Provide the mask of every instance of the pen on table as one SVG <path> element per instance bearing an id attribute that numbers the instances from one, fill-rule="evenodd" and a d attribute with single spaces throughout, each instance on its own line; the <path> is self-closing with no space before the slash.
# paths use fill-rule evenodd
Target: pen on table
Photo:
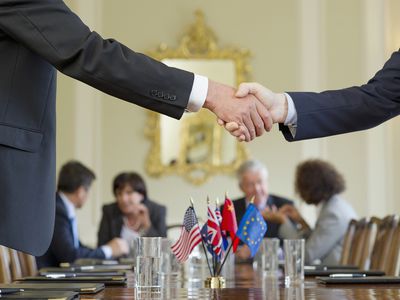
<path id="1" fill-rule="evenodd" d="M 56 273 L 52 274 L 46 274 L 45 277 L 48 278 L 58 279 L 59 278 L 71 278 L 76 277 L 76 274 L 74 273 L 62 274 L 64 273 Z"/>
<path id="2" fill-rule="evenodd" d="M 360 273 L 349 274 L 343 273 L 345 274 L 336 273 L 338 274 L 330 274 L 329 277 L 332 278 L 355 278 L 366 277 L 366 274 Z"/>
<path id="3" fill-rule="evenodd" d="M 313 270 L 317 271 L 321 270 L 324 271 L 328 269 L 327 266 L 315 266 L 305 265 L 304 268 L 304 270 L 311 271 L 315 271 Z"/>
<path id="4" fill-rule="evenodd" d="M 5 289 L 0 289 L 0 295 L 3 294 L 9 294 L 19 292 L 23 292 L 24 290 L 25 289 L 15 288 L 9 288 Z"/>

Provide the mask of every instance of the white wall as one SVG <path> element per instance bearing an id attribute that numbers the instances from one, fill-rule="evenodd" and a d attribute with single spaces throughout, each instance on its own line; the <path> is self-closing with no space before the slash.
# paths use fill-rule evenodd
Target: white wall
<path id="1" fill-rule="evenodd" d="M 399 1 L 345 0 L 258 1 L 204 0 L 135 1 L 129 0 L 112 1 L 98 0 L 71 0 L 66 2 L 94 30 L 106 37 L 114 37 L 140 53 L 154 48 L 162 41 L 172 47 L 176 46 L 181 36 L 194 19 L 193 12 L 199 8 L 204 11 L 207 23 L 215 30 L 220 46 L 234 45 L 249 49 L 253 55 L 251 60 L 253 79 L 277 91 L 332 89 L 364 83 L 381 67 L 391 52 L 400 47 L 399 19 L 395 12 L 399 11 Z M 217 176 L 201 187 L 192 186 L 180 177 L 172 176 L 157 179 L 151 178 L 144 172 L 144 161 L 150 145 L 144 136 L 146 110 L 103 94 L 60 74 L 58 96 L 57 166 L 69 159 L 78 159 L 92 168 L 98 177 L 92 191 L 91 198 L 79 215 L 79 226 L 82 240 L 90 244 L 95 244 L 98 223 L 101 215 L 101 204 L 113 201 L 110 182 L 119 171 L 134 170 L 142 174 L 147 181 L 150 197 L 168 206 L 168 223 L 180 222 L 190 196 L 194 196 L 200 215 L 205 215 L 205 200 L 207 195 L 222 198 L 226 188 L 233 198 L 240 195 L 235 178 L 231 176 Z M 380 216 L 399 211 L 400 205 L 397 200 L 400 190 L 395 181 L 399 174 L 400 161 L 394 156 L 399 148 L 400 121 L 394 120 L 370 131 L 296 143 L 287 143 L 275 127 L 273 132 L 248 144 L 251 156 L 265 162 L 269 168 L 271 176 L 271 192 L 296 199 L 293 189 L 293 174 L 295 166 L 302 160 L 311 157 L 320 157 L 333 162 L 345 177 L 348 186 L 345 196 L 361 216 L 370 215 Z M 311 221 L 314 217 L 314 210 L 301 206 Z"/>

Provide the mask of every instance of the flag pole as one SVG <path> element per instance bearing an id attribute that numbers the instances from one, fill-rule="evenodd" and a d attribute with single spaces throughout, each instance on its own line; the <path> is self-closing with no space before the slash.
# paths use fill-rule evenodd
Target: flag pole
<path id="1" fill-rule="evenodd" d="M 236 235 L 229 247 L 227 253 L 226 251 L 226 255 L 225 255 L 221 265 L 220 266 L 217 273 L 217 276 L 219 276 L 226 261 L 228 256 L 229 256 L 231 250 L 233 245 L 236 241 L 237 240 L 237 236 Z"/>
<path id="2" fill-rule="evenodd" d="M 216 262 L 215 255 L 212 254 L 212 258 L 211 256 L 212 262 L 212 266 L 213 276 L 215 276 L 216 272 Z M 209 206 L 210 204 L 210 200 L 208 194 L 207 197 L 207 215 L 208 213 Z M 208 229 L 207 231 L 207 239 L 208 237 Z"/>
<path id="3" fill-rule="evenodd" d="M 214 276 L 213 275 L 210 264 L 208 258 L 208 257 L 204 243 L 202 236 L 201 238 L 202 246 L 205 254 L 208 267 L 210 272 L 210 276 Z M 191 204 L 196 220 L 197 223 L 200 228 L 200 226 L 198 220 L 197 215 L 194 208 L 194 202 L 192 197 L 190 197 L 190 200 Z"/>
<path id="4" fill-rule="evenodd" d="M 229 256 L 231 250 L 233 245 L 236 241 L 237 239 L 237 235 L 235 235 L 235 237 L 232 242 L 230 246 L 229 247 L 227 252 L 219 269 L 218 268 L 217 276 L 219 276 L 226 261 L 228 256 Z M 251 200 L 250 201 L 251 204 L 255 203 L 254 202 L 255 196 L 252 196 Z M 227 192 L 226 195 L 227 197 Z"/>
<path id="5" fill-rule="evenodd" d="M 219 269 L 220 263 L 217 259 L 215 259 L 214 274 L 217 274 L 217 270 Z M 219 209 L 219 198 L 217 197 L 215 201 L 216 207 L 217 208 Z M 221 242 L 223 243 L 222 233 L 221 236 Z M 217 221 L 220 228 L 221 225 L 218 220 Z M 221 252 L 223 248 L 223 245 L 221 245 Z"/>

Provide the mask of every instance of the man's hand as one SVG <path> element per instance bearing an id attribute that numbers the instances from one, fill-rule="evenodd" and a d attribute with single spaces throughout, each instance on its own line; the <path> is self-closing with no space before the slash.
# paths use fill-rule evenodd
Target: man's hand
<path id="1" fill-rule="evenodd" d="M 284 204 L 279 210 L 280 213 L 288 217 L 292 220 L 298 223 L 303 219 L 301 215 L 297 209 L 293 206 L 288 204 Z"/>
<path id="2" fill-rule="evenodd" d="M 235 96 L 240 98 L 244 97 L 248 97 L 249 95 L 253 95 L 262 103 L 265 108 L 269 111 L 272 123 L 282 123 L 286 120 L 288 109 L 287 100 L 284 94 L 279 94 L 275 93 L 263 86 L 258 83 L 242 83 L 239 87 L 235 95 Z M 246 138 L 241 127 L 239 123 L 231 122 L 227 122 L 220 118 L 217 122 L 221 125 L 225 125 L 225 129 L 227 130 L 240 141 L 242 141 Z"/>
<path id="3" fill-rule="evenodd" d="M 115 238 L 106 244 L 106 245 L 110 247 L 112 251 L 112 256 L 115 257 L 119 257 L 121 256 L 129 253 L 129 248 L 128 243 L 124 240 L 120 238 Z"/>
<path id="4" fill-rule="evenodd" d="M 239 247 L 235 254 L 236 254 L 237 257 L 239 261 L 243 261 L 248 260 L 251 256 L 251 252 L 248 246 L 246 245 L 241 245 L 243 246 Z"/>
<path id="5" fill-rule="evenodd" d="M 264 104 L 256 99 L 256 97 L 248 93 L 248 95 L 244 95 L 240 98 L 235 97 L 235 90 L 231 87 L 221 84 L 215 82 L 210 80 L 207 97 L 203 106 L 213 112 L 221 120 L 225 123 L 234 122 L 238 127 L 236 130 L 240 136 L 243 136 L 243 140 L 250 141 L 256 137 L 262 135 L 264 130 L 270 131 L 272 127 L 272 120 L 267 108 Z"/>
<path id="6" fill-rule="evenodd" d="M 245 97 L 250 94 L 255 96 L 268 110 L 270 112 L 273 123 L 283 123 L 286 119 L 288 111 L 287 100 L 284 94 L 275 93 L 258 83 L 244 83 L 240 84 L 235 95 L 240 98 Z"/>
<path id="7" fill-rule="evenodd" d="M 274 204 L 271 208 L 267 206 L 261 214 L 265 220 L 274 223 L 281 224 L 285 223 L 287 219 L 286 215 L 279 211 L 275 205 Z"/>

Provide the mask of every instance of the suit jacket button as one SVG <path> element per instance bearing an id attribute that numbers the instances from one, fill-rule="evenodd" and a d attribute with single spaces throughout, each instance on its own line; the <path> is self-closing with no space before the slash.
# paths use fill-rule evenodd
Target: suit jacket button
<path id="1" fill-rule="evenodd" d="M 165 94 L 161 91 L 158 91 L 157 93 L 157 97 L 162 98 L 164 95 Z"/>
<path id="2" fill-rule="evenodd" d="M 156 96 L 157 94 L 157 90 L 151 90 L 151 93 L 150 91 L 151 96 Z"/>
<path id="3" fill-rule="evenodd" d="M 176 99 L 176 95 L 172 95 L 171 97 L 170 95 L 170 100 L 173 101 L 177 100 Z"/>
<path id="4" fill-rule="evenodd" d="M 168 94 L 164 94 L 164 97 L 162 97 L 166 100 L 170 100 L 170 95 Z"/>

